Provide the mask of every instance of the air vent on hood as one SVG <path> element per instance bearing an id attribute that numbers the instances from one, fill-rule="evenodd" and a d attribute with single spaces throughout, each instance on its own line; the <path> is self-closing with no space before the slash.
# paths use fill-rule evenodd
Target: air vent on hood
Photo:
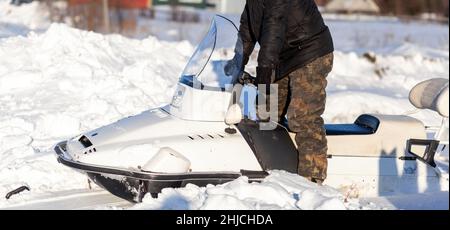
<path id="1" fill-rule="evenodd" d="M 203 135 L 195 134 L 197 135 L 192 135 L 186 136 L 191 140 L 203 140 L 219 138 L 224 138 L 226 137 L 220 134 L 207 134 Z"/>
<path id="2" fill-rule="evenodd" d="M 85 136 L 84 135 L 79 138 L 79 142 L 86 148 L 87 148 L 93 145 L 89 139 Z"/>

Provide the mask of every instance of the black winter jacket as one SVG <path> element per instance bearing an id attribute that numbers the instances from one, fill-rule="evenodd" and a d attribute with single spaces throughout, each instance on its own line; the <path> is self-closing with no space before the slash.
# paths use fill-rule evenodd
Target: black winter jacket
<path id="1" fill-rule="evenodd" d="M 334 51 L 333 42 L 329 29 L 325 24 L 316 4 L 313 0 L 246 0 L 246 5 L 241 17 L 239 32 L 244 44 L 244 65 L 246 65 L 257 41 L 260 46 L 258 58 L 258 67 L 263 68 L 270 68 L 276 72 L 276 80 L 281 79 L 297 69 L 304 66 L 309 63 L 318 58 Z"/>

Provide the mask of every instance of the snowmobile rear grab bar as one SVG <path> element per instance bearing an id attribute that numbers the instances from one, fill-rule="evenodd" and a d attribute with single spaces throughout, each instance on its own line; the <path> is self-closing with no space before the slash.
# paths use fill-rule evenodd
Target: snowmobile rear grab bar
<path id="1" fill-rule="evenodd" d="M 407 144 L 407 149 L 408 153 L 412 155 L 419 160 L 435 168 L 437 165 L 434 160 L 435 155 L 439 146 L 440 142 L 436 140 L 430 140 L 414 139 L 410 139 Z M 423 155 L 421 156 L 418 154 L 413 152 L 412 149 L 413 146 L 425 146 L 426 148 Z"/>

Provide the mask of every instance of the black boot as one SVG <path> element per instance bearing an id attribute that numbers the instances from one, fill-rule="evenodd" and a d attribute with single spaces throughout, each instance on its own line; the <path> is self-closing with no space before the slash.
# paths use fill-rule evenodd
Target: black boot
<path id="1" fill-rule="evenodd" d="M 323 184 L 323 180 L 322 179 L 312 178 L 311 180 L 312 182 L 318 184 L 316 185 L 322 186 Z"/>

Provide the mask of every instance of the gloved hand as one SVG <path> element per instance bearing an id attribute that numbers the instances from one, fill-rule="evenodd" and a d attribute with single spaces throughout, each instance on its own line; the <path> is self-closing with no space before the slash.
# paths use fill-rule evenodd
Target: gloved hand
<path id="1" fill-rule="evenodd" d="M 236 73 L 237 73 L 239 66 L 239 64 L 236 55 L 232 59 L 227 62 L 224 67 L 224 72 L 227 76 L 231 76 Z"/>
<path id="2" fill-rule="evenodd" d="M 256 70 L 257 75 L 256 76 L 256 80 L 255 82 L 256 86 L 263 85 L 267 86 L 266 87 L 266 93 L 269 93 L 270 91 L 270 86 L 273 82 L 275 77 L 275 70 L 274 72 L 273 68 L 267 67 L 257 67 Z"/>
<path id="3" fill-rule="evenodd" d="M 238 80 L 238 82 L 242 85 L 255 84 L 256 78 L 249 74 L 248 72 L 244 71 L 241 76 Z"/>

